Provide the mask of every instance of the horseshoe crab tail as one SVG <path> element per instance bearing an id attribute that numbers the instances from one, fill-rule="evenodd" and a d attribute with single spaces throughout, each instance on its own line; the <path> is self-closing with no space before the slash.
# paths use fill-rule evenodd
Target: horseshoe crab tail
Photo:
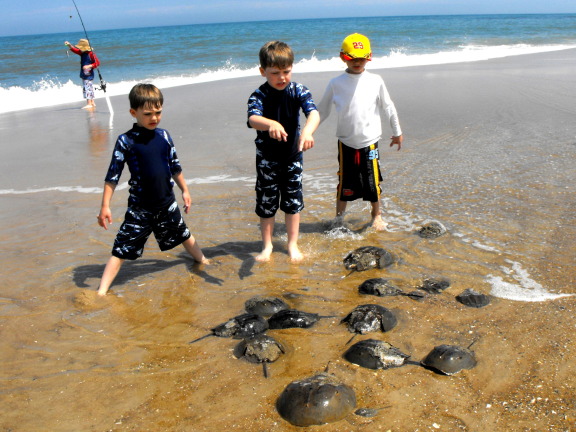
<path id="1" fill-rule="evenodd" d="M 472 341 L 468 346 L 467 349 L 470 349 L 479 339 L 479 337 L 478 337 Z"/>
<path id="2" fill-rule="evenodd" d="M 358 334 L 359 333 L 355 333 L 346 343 L 345 345 L 347 345 L 351 343 Z"/>
<path id="3" fill-rule="evenodd" d="M 214 334 L 210 333 L 208 334 L 207 334 L 201 337 L 189 342 L 189 344 L 191 344 L 199 341 L 208 337 L 213 336 L 213 335 Z"/>
<path id="4" fill-rule="evenodd" d="M 347 278 L 349 276 L 357 270 L 353 269 L 348 273 L 348 274 L 341 277 L 341 279 Z"/>
<path id="5" fill-rule="evenodd" d="M 265 360 L 263 363 L 262 361 L 263 369 L 263 374 L 265 378 L 268 378 L 269 375 L 268 372 L 267 362 Z"/>

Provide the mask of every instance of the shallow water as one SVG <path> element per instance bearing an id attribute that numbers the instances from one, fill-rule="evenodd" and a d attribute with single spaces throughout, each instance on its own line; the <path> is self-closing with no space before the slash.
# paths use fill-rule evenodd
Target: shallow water
<path id="1" fill-rule="evenodd" d="M 233 118 L 222 137 L 214 128 L 195 130 L 193 147 L 186 141 L 189 126 L 167 118 L 165 127 L 173 132 L 193 198 L 192 213 L 185 219 L 213 265 L 198 268 L 180 248 L 161 253 L 151 239 L 143 259 L 125 265 L 106 299 L 94 294 L 125 205 L 126 189 L 117 191 L 113 205 L 117 221 L 108 233 L 96 226 L 100 186 L 117 130 L 108 131 L 106 113 L 98 113 L 81 128 L 58 124 L 51 132 L 48 124 L 63 113 L 44 112 L 40 123 L 55 148 L 37 147 L 38 159 L 1 162 L 11 175 L 1 181 L 2 296 L 0 303 L 3 429 L 16 431 L 137 430 L 205 431 L 220 430 L 280 431 L 297 430 L 279 417 L 273 403 L 289 382 L 328 369 L 355 389 L 359 407 L 383 408 L 375 418 L 352 417 L 317 430 L 570 430 L 574 425 L 574 276 L 574 179 L 573 78 L 563 77 L 544 106 L 553 126 L 542 120 L 527 103 L 538 91 L 550 93 L 550 85 L 535 78 L 541 71 L 521 73 L 522 79 L 533 84 L 530 92 L 518 93 L 515 83 L 516 68 L 495 68 L 497 77 L 462 65 L 445 83 L 443 68 L 430 68 L 416 80 L 409 69 L 388 78 L 402 89 L 403 79 L 413 83 L 412 92 L 394 97 L 401 113 L 407 140 L 403 151 L 381 150 L 386 192 L 382 203 L 389 230 L 380 234 L 367 227 L 369 208 L 361 202 L 350 204 L 344 230 L 333 227 L 336 160 L 331 119 L 319 130 L 317 146 L 305 155 L 305 209 L 302 215 L 300 245 L 307 258 L 303 264 L 291 265 L 285 252 L 286 237 L 282 216 L 277 222 L 273 260 L 264 264 L 253 261 L 260 248 L 258 223 L 254 213 L 252 133 Z M 359 303 L 380 303 L 396 313 L 399 323 L 389 334 L 357 336 L 382 338 L 419 361 L 437 344 L 473 345 L 479 366 L 449 378 L 413 365 L 381 372 L 354 367 L 341 358 L 351 334 L 338 322 Z M 255 295 L 281 296 L 295 308 L 328 316 L 312 328 L 269 331 L 287 347 L 287 353 L 269 367 L 270 378 L 264 379 L 261 367 L 233 357 L 236 340 L 213 337 L 187 344 L 243 310 L 244 301 Z M 453 283 L 444 293 L 417 302 L 406 297 L 379 298 L 359 295 L 356 287 L 371 277 L 387 277 L 406 292 L 415 288 L 427 277 L 444 277 Z M 363 245 L 382 246 L 397 255 L 400 261 L 387 269 L 348 274 L 341 261 L 348 252 Z M 492 303 L 484 309 L 468 309 L 453 298 L 468 287 L 493 296 Z M 411 100 L 434 85 L 436 95 L 455 87 L 450 106 L 434 112 L 427 97 L 421 105 Z M 445 224 L 449 233 L 432 241 L 414 234 L 429 219 Z M 476 99 L 472 110 L 466 88 L 469 84 L 490 86 L 491 100 Z M 236 145 L 223 155 L 214 150 L 233 135 Z M 312 76 L 311 86 L 323 87 L 325 81 Z M 21 149 L 34 148 L 33 142 L 23 139 Z M 75 119 L 86 114 L 70 110 L 65 113 Z M 26 118 L 14 115 L 9 121 L 25 123 Z M 64 136 L 71 141 L 65 146 L 57 143 Z M 27 175 L 15 180 L 28 166 Z"/>

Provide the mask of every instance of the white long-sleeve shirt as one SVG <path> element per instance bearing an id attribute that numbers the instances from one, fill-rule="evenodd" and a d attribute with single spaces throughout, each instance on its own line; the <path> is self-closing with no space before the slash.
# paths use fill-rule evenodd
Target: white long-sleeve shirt
<path id="1" fill-rule="evenodd" d="M 322 121 L 328 117 L 334 104 L 338 118 L 336 135 L 340 141 L 350 147 L 359 149 L 370 145 L 380 140 L 382 134 L 381 117 L 382 111 L 387 115 L 394 137 L 402 135 L 396 108 L 380 75 L 365 71 L 360 74 L 345 73 L 331 80 L 318 107 Z"/>

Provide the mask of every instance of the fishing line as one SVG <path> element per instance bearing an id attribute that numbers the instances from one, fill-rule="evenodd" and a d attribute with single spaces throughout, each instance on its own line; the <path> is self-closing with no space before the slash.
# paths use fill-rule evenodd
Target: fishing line
<path id="1" fill-rule="evenodd" d="M 113 115 L 114 113 L 109 97 L 106 91 L 107 84 L 102 77 L 99 66 L 96 70 L 98 74 L 100 82 L 100 89 L 104 91 L 104 93 L 109 110 L 110 114 Z M 75 1 L 76 0 L 72 0 L 73 3 L 78 15 L 86 37 L 89 47 L 92 48 L 92 52 L 96 53 L 95 52 L 90 41 L 87 31 L 80 13 Z"/>

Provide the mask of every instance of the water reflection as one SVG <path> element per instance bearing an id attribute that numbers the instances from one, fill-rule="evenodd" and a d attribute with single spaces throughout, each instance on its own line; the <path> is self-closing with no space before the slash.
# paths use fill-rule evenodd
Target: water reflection
<path id="1" fill-rule="evenodd" d="M 112 129 L 112 116 L 110 116 L 109 124 L 105 125 L 95 112 L 88 112 L 87 121 L 88 126 L 89 146 L 92 156 L 99 156 L 103 153 L 108 151 L 108 144 L 110 136 L 110 132 Z"/>

